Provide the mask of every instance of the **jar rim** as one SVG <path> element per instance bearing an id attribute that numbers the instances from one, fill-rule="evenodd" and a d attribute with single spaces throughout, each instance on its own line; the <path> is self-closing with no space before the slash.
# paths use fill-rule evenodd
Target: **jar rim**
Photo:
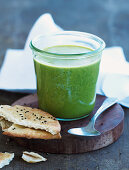
<path id="1" fill-rule="evenodd" d="M 88 33 L 84 32 L 74 31 L 59 31 L 59 32 L 47 35 L 40 35 L 31 40 L 30 44 L 30 48 L 35 51 L 40 53 L 56 56 L 77 56 L 92 55 L 96 53 L 102 52 L 104 49 L 106 45 L 104 41 L 99 37 L 93 34 Z M 55 36 L 58 35 L 73 35 L 83 37 L 85 37 L 95 41 L 99 43 L 99 48 L 95 49 L 96 50 L 80 53 L 76 53 L 68 54 L 70 53 L 65 54 L 59 53 L 49 52 L 36 47 L 34 44 L 37 40 L 38 42 L 38 39 L 42 37 L 46 38 L 47 37 Z"/>

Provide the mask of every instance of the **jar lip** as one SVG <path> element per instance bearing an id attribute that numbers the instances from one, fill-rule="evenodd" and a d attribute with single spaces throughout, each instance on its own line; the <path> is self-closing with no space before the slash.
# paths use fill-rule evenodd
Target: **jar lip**
<path id="1" fill-rule="evenodd" d="M 41 53 L 45 53 L 49 55 L 60 56 L 79 56 L 90 55 L 101 52 L 102 51 L 103 51 L 106 45 L 104 41 L 99 37 L 93 34 L 83 32 L 75 31 L 59 31 L 59 32 L 51 34 L 44 36 L 46 35 L 40 35 L 31 40 L 30 44 L 30 48 L 35 51 Z M 100 44 L 99 48 L 96 49 L 92 51 L 88 52 L 79 53 L 69 54 L 68 53 L 66 54 L 56 53 L 50 52 L 43 50 L 40 49 L 35 46 L 34 43 L 35 42 L 40 38 L 42 37 L 46 38 L 45 37 L 55 36 L 57 35 L 72 35 L 85 37 L 93 40 L 99 43 Z"/>

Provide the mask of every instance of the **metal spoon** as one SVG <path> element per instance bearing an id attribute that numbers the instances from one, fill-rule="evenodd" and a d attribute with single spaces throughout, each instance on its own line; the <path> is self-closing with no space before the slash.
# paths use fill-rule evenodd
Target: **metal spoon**
<path id="1" fill-rule="evenodd" d="M 95 122 L 99 115 L 108 108 L 118 102 L 118 99 L 114 98 L 106 98 L 102 105 L 101 106 L 97 111 L 93 117 L 91 119 L 87 126 L 79 128 L 73 128 L 68 130 L 68 134 L 69 133 L 73 135 L 86 136 L 97 136 L 101 134 L 100 132 L 96 130 L 94 126 L 95 126 Z"/>

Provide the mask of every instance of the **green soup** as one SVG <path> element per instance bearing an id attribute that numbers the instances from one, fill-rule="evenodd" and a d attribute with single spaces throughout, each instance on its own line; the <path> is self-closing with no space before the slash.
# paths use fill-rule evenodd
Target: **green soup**
<path id="1" fill-rule="evenodd" d="M 100 56 L 98 59 L 91 59 L 94 58 L 89 56 L 87 59 L 77 60 L 72 59 L 66 60 L 66 57 L 70 56 L 64 54 L 72 54 L 86 52 L 90 52 L 93 50 L 80 46 L 63 45 L 61 46 L 55 46 L 45 49 L 45 51 L 54 53 L 59 54 L 63 54 L 64 59 L 60 59 L 60 55 L 56 58 L 49 58 L 49 54 L 37 55 L 34 58 L 35 68 L 37 76 L 37 89 L 39 105 L 39 108 L 50 113 L 58 118 L 69 119 L 79 118 L 85 116 L 89 115 L 89 113 L 93 110 L 95 102 L 96 94 L 96 84 L 98 76 L 100 60 Z"/>

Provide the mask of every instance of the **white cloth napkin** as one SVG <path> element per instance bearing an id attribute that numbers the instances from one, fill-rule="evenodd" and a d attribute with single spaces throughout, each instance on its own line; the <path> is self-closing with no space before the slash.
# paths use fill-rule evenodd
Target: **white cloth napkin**
<path id="1" fill-rule="evenodd" d="M 20 92 L 26 92 L 31 93 L 36 91 L 36 80 L 34 68 L 33 61 L 32 53 L 29 47 L 29 44 L 31 40 L 35 37 L 39 35 L 45 35 L 62 30 L 60 27 L 55 24 L 50 14 L 47 13 L 40 16 L 38 19 L 34 24 L 30 32 L 26 41 L 24 49 L 7 49 L 4 59 L 4 60 L 0 73 L 0 89 L 11 91 Z M 120 47 L 113 47 L 109 48 L 106 48 L 103 53 L 100 68 L 100 72 L 98 81 L 97 86 L 97 93 L 102 94 L 104 94 L 102 88 L 102 86 L 105 76 L 109 74 L 129 74 L 129 64 L 126 60 L 124 56 L 123 49 Z"/>
<path id="2" fill-rule="evenodd" d="M 20 92 L 26 92 L 31 93 L 36 91 L 36 80 L 33 62 L 33 58 L 31 50 L 29 46 L 30 41 L 35 37 L 41 34 L 44 35 L 50 34 L 50 33 L 62 30 L 60 27 L 55 24 L 50 14 L 44 14 L 40 16 L 34 24 L 30 32 L 26 41 L 24 49 L 7 49 L 4 59 L 4 60 L 0 73 L 0 89 L 11 91 Z"/>
<path id="3" fill-rule="evenodd" d="M 97 84 L 97 93 L 100 94 L 104 94 L 103 90 L 102 86 L 103 88 L 103 83 L 107 75 L 108 76 L 113 74 L 114 75 L 120 74 L 121 75 L 125 75 L 129 76 L 129 63 L 126 61 L 123 50 L 121 47 L 109 47 L 111 48 L 107 48 L 103 51 L 100 67 L 99 76 Z M 109 82 L 110 84 L 113 82 Z M 120 85 L 118 84 L 117 84 L 118 86 Z"/>

